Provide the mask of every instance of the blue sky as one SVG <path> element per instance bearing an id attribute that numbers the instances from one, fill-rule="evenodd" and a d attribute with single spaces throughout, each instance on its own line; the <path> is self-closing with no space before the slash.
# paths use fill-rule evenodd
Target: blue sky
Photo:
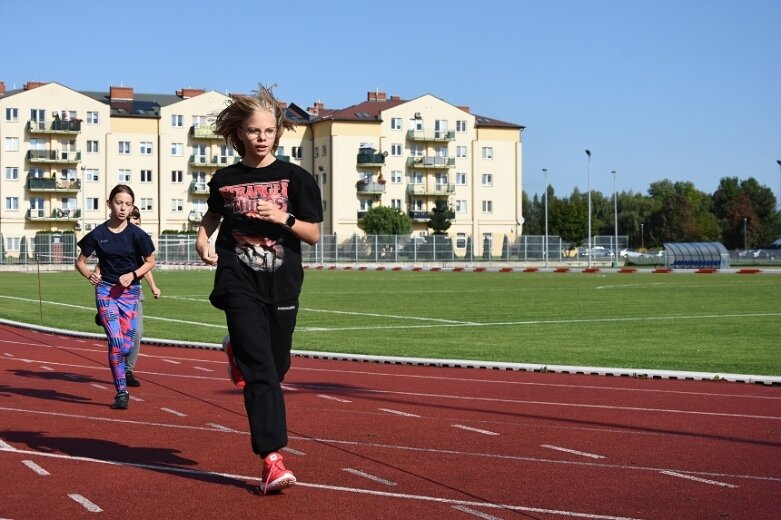
<path id="1" fill-rule="evenodd" d="M 176 2 L 136 0 L 119 10 L 113 2 L 81 0 L 77 2 L 0 0 L 4 49 L 0 54 L 0 78 L 9 90 L 28 81 L 55 81 L 77 90 L 104 90 L 121 83 L 143 93 L 172 93 L 184 87 L 233 92 L 251 92 L 259 82 L 276 84 L 279 98 L 306 107 L 320 100 L 329 108 L 342 108 L 363 101 L 367 92 L 376 89 L 408 100 L 429 93 L 455 105 L 468 105 L 474 113 L 524 125 L 524 189 L 531 195 L 544 191 L 543 167 L 558 196 L 569 195 L 575 187 L 585 192 L 588 179 L 586 148 L 591 149 L 591 188 L 611 195 L 613 188 L 612 170 L 616 170 L 618 191 L 646 192 L 651 182 L 666 179 L 692 182 L 701 190 L 712 193 L 722 177 L 755 178 L 778 196 L 781 182 L 781 86 L 781 3 L 777 0 L 489 0 L 484 2 L 453 0 L 376 2 L 292 0 L 272 3 L 253 0 Z"/>

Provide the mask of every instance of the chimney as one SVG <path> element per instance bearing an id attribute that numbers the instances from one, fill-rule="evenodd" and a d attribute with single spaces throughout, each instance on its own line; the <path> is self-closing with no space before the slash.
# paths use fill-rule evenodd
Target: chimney
<path id="1" fill-rule="evenodd" d="M 205 89 L 182 88 L 184 89 L 177 90 L 176 93 L 177 96 L 183 99 L 188 99 L 205 93 Z"/>
<path id="2" fill-rule="evenodd" d="M 385 92 L 375 91 L 374 92 L 370 91 L 367 94 L 367 100 L 370 101 L 386 101 L 386 94 Z"/>
<path id="3" fill-rule="evenodd" d="M 400 101 L 400 97 L 397 95 L 392 95 L 390 99 L 392 101 Z"/>
<path id="4" fill-rule="evenodd" d="M 134 97 L 133 87 L 115 86 L 111 86 L 109 96 L 111 101 L 120 100 L 128 100 L 133 101 Z"/>
<path id="5" fill-rule="evenodd" d="M 278 105 L 282 111 L 285 111 L 288 107 L 288 102 L 284 101 L 278 101 Z"/>
<path id="6" fill-rule="evenodd" d="M 470 107 L 468 106 L 458 106 L 456 107 L 467 113 L 471 113 L 470 111 Z"/>
<path id="7" fill-rule="evenodd" d="M 5 83 L 4 81 L 0 81 L 0 96 L 2 96 L 5 94 L 6 88 Z"/>
<path id="8" fill-rule="evenodd" d="M 307 108 L 307 112 L 315 116 L 319 115 L 320 111 L 324 109 L 324 103 L 318 101 L 313 104 L 315 105 Z"/>
<path id="9" fill-rule="evenodd" d="M 28 81 L 28 82 L 24 84 L 23 89 L 26 90 L 31 90 L 38 87 L 42 86 L 46 84 L 46 82 L 32 81 Z"/>

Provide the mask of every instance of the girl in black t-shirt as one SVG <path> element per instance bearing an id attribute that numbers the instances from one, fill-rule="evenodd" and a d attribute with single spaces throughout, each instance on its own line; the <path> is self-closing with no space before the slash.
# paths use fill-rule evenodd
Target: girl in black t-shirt
<path id="1" fill-rule="evenodd" d="M 133 348 L 136 331 L 137 307 L 141 288 L 139 280 L 155 265 L 154 246 L 151 239 L 143 230 L 128 222 L 127 218 L 134 205 L 134 193 L 128 185 L 120 184 L 112 189 L 107 204 L 111 211 L 110 218 L 86 235 L 78 242 L 81 252 L 75 263 L 76 270 L 95 286 L 96 302 L 101 323 L 106 332 L 108 341 L 108 358 L 117 394 L 111 408 L 118 409 L 127 409 L 129 401 L 124 360 Z M 101 270 L 95 271 L 85 263 L 92 254 L 97 254 Z"/>
<path id="2" fill-rule="evenodd" d="M 290 366 L 290 356 L 303 276 L 301 261 L 301 241 L 314 245 L 320 238 L 319 224 L 322 220 L 322 205 L 319 187 L 311 175 L 299 166 L 276 159 L 274 154 L 283 131 L 292 127 L 270 89 L 261 86 L 258 97 L 236 96 L 217 117 L 215 129 L 242 157 L 242 162 L 217 171 L 209 183 L 208 210 L 200 223 L 196 245 L 197 253 L 206 264 L 217 266 L 211 303 L 225 312 L 229 335 L 223 343 L 229 361 L 230 375 L 233 383 L 242 388 L 250 426 L 252 449 L 264 462 L 259 490 L 261 494 L 278 491 L 296 483 L 292 472 L 286 468 L 278 451 L 287 445 L 286 416 L 281 384 Z M 214 252 L 210 251 L 209 239 L 219 225 Z"/>

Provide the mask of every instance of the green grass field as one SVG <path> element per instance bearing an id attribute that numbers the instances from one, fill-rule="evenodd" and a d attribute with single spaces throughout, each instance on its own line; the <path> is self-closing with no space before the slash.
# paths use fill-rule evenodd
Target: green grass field
<path id="1" fill-rule="evenodd" d="M 628 368 L 685 370 L 781 376 L 781 279 L 780 275 L 609 273 L 553 273 L 338 271 L 307 271 L 294 345 L 295 349 L 365 354 Z M 86 332 L 101 332 L 92 322 L 95 312 L 93 287 L 75 272 L 35 273 L 0 272 L 0 318 Z M 223 314 L 207 302 L 214 272 L 202 270 L 155 270 L 155 276 L 164 296 L 156 302 L 145 284 L 145 337 L 219 343 L 225 334 Z"/>

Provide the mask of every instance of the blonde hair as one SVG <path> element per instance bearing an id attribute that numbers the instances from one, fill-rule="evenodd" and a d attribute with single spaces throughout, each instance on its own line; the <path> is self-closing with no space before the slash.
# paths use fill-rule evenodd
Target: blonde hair
<path id="1" fill-rule="evenodd" d="M 233 96 L 227 107 L 217 115 L 214 125 L 215 133 L 222 136 L 228 144 L 241 156 L 245 156 L 245 147 L 238 134 L 239 129 L 243 127 L 244 122 L 255 112 L 263 110 L 271 112 L 274 116 L 277 130 L 272 151 L 277 150 L 283 130 L 294 128 L 294 124 L 286 118 L 284 113 L 272 91 L 274 84 L 269 88 L 260 83 L 256 97 L 241 95 Z"/>

